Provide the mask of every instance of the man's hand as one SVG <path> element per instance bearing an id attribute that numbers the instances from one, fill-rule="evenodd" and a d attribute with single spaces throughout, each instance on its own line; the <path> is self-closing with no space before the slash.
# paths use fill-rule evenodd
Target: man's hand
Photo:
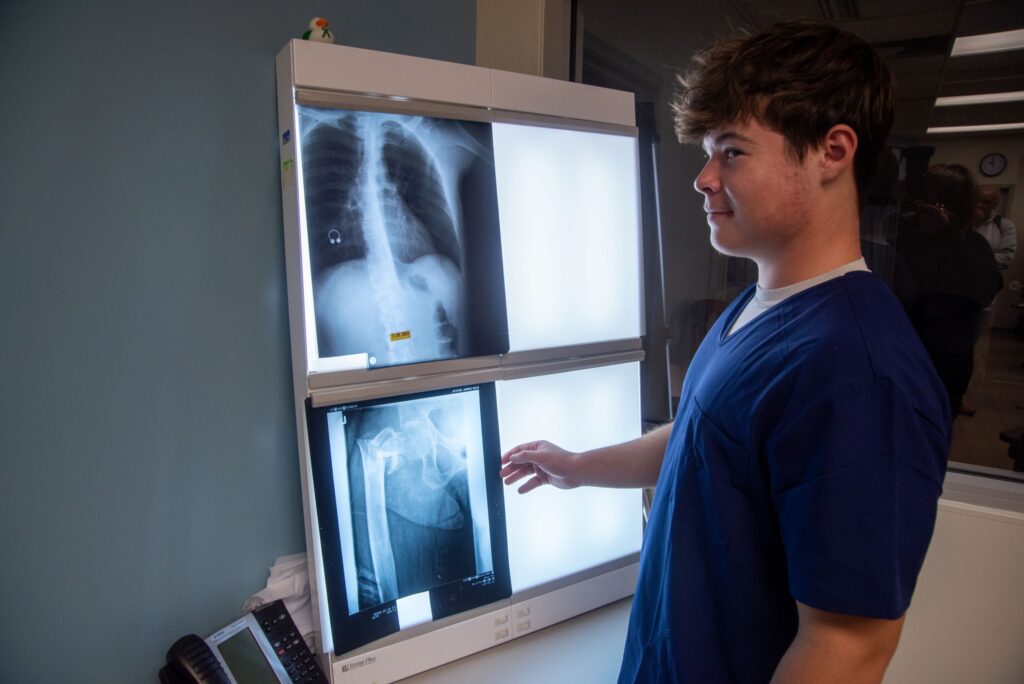
<path id="1" fill-rule="evenodd" d="M 501 459 L 502 467 L 500 474 L 507 486 L 532 475 L 532 478 L 518 488 L 520 494 L 526 493 L 542 485 L 547 484 L 563 489 L 570 489 L 580 485 L 573 472 L 579 458 L 579 454 L 565 450 L 549 442 L 542 440 L 522 444 L 514 447 L 504 454 Z"/>
<path id="2" fill-rule="evenodd" d="M 772 684 L 876 684 L 881 681 L 898 643 L 904 618 L 892 620 L 860 617 L 815 609 L 798 602 L 799 620 L 798 634 L 781 661 L 772 680 Z"/>
<path id="3" fill-rule="evenodd" d="M 652 487 L 656 484 L 672 425 L 664 425 L 636 439 L 619 444 L 578 452 L 570 452 L 544 440 L 528 442 L 512 448 L 501 457 L 502 467 L 500 474 L 507 486 L 527 477 L 531 477 L 517 491 L 525 493 L 545 484 L 564 489 L 586 486 L 625 488 Z"/>

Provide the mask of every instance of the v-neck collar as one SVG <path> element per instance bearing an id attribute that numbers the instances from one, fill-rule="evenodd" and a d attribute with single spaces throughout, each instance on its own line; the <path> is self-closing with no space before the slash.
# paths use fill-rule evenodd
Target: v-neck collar
<path id="1" fill-rule="evenodd" d="M 751 285 L 737 297 L 738 305 L 733 308 L 719 333 L 718 345 L 722 346 L 758 324 L 762 319 L 766 319 L 777 309 L 809 292 L 816 291 L 828 284 L 839 282 L 845 277 L 857 273 L 871 273 L 871 271 L 858 268 L 853 268 L 796 292 L 768 309 L 748 322 L 738 330 L 731 334 L 729 333 L 738 318 L 749 304 L 756 293 L 756 283 Z"/>

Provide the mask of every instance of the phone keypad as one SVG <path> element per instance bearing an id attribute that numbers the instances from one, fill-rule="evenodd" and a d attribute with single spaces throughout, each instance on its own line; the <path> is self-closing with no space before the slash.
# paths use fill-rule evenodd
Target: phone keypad
<path id="1" fill-rule="evenodd" d="M 282 601 L 278 600 L 254 611 L 253 614 L 274 649 L 286 671 L 294 684 L 327 684 L 327 680 L 284 606 Z"/>

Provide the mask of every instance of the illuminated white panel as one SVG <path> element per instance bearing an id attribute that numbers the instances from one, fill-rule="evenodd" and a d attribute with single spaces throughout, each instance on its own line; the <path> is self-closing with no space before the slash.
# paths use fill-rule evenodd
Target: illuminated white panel
<path id="1" fill-rule="evenodd" d="M 522 482 L 505 487 L 505 504 L 512 588 L 514 593 L 546 583 L 628 555 L 640 549 L 642 533 L 641 495 L 639 490 L 584 488 L 566 491 L 545 486 L 521 496 L 516 490 Z M 502 452 L 522 442 L 545 439 L 574 452 L 623 442 L 640 436 L 639 364 L 632 363 L 496 383 L 496 389 Z"/>
<path id="2" fill-rule="evenodd" d="M 428 591 L 396 599 L 400 629 L 405 629 L 432 620 L 433 616 L 430 601 L 430 592 Z"/>
<path id="3" fill-rule="evenodd" d="M 640 243 L 636 138 L 627 136 L 495 123 L 493 135 L 511 352 L 640 336 Z"/>

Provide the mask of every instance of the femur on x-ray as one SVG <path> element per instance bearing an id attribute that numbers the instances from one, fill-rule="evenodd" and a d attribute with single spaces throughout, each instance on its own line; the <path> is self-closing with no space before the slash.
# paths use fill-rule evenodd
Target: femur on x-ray
<path id="1" fill-rule="evenodd" d="M 359 611 L 492 570 L 487 508 L 472 505 L 471 487 L 486 488 L 483 482 L 470 477 L 467 458 L 482 458 L 479 434 L 467 434 L 466 403 L 459 394 L 400 404 L 373 406 L 346 412 L 346 443 Z"/>
<path id="2" fill-rule="evenodd" d="M 392 114 L 300 107 L 299 114 L 305 207 L 319 358 L 367 353 L 370 365 L 384 366 L 508 351 L 471 328 L 494 324 L 474 319 L 483 306 L 473 299 L 490 299 L 502 286 L 493 151 L 488 124 Z M 503 305 L 497 327 L 505 327 Z"/>
<path id="3" fill-rule="evenodd" d="M 501 478 L 495 385 L 487 383 L 347 404 L 307 408 L 313 486 L 315 493 L 327 598 L 335 651 L 341 653 L 428 620 L 438 620 L 507 598 L 512 594 Z"/>

